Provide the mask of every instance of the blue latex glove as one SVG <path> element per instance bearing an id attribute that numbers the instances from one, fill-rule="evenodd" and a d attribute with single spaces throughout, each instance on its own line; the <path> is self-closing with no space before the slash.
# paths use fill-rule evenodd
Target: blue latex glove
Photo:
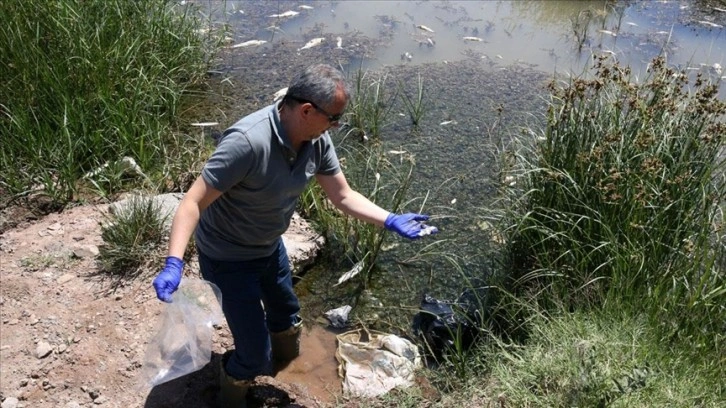
<path id="1" fill-rule="evenodd" d="M 152 283 L 156 291 L 158 299 L 171 304 L 172 299 L 171 294 L 177 290 L 181 280 L 184 264 L 183 260 L 173 256 L 166 257 L 165 267 L 163 269 L 157 276 Z"/>
<path id="2" fill-rule="evenodd" d="M 409 213 L 399 215 L 392 213 L 390 213 L 385 221 L 384 225 L 386 229 L 393 231 L 406 238 L 413 239 L 417 239 L 423 236 L 439 232 L 437 228 L 422 223 L 430 218 L 428 215 Z"/>

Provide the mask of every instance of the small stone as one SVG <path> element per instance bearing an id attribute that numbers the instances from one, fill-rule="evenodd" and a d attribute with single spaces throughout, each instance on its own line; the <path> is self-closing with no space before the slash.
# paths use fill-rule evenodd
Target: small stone
<path id="1" fill-rule="evenodd" d="M 58 278 L 56 281 L 59 284 L 63 284 L 75 278 L 76 276 L 75 274 L 67 273 Z"/>
<path id="2" fill-rule="evenodd" d="M 14 397 L 8 397 L 0 404 L 0 408 L 17 408 L 19 403 L 18 399 Z"/>
<path id="3" fill-rule="evenodd" d="M 51 354 L 53 350 L 52 346 L 48 343 L 44 341 L 40 341 L 37 345 L 36 351 L 35 354 L 38 359 L 41 359 L 46 357 L 50 354 Z"/>
<path id="4" fill-rule="evenodd" d="M 75 257 L 80 258 L 92 258 L 98 255 L 100 251 L 96 245 L 85 245 L 81 246 L 77 246 L 73 248 L 73 253 Z"/>
<path id="5" fill-rule="evenodd" d="M 99 397 L 93 400 L 93 403 L 97 405 L 99 405 L 103 404 L 109 400 L 107 397 L 103 396 L 99 396 Z"/>

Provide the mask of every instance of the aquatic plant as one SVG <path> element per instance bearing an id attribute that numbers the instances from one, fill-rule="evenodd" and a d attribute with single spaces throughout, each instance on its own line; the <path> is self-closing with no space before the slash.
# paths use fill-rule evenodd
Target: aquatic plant
<path id="1" fill-rule="evenodd" d="M 411 96 L 404 90 L 404 83 L 399 82 L 399 92 L 402 96 L 402 100 L 410 118 L 414 129 L 418 129 L 418 128 L 427 108 L 425 101 L 425 96 L 426 90 L 422 76 L 419 74 L 417 77 L 417 86 L 415 94 Z"/>
<path id="2" fill-rule="evenodd" d="M 9 0 L 0 7 L 0 18 L 5 22 L 0 29 L 0 52 L 3 56 L 0 74 L 5 80 L 0 84 L 0 130 L 3 142 L 0 146 L 0 187 L 14 197 L 40 191 L 60 205 L 75 198 L 85 178 L 90 172 L 99 176 L 95 187 L 109 193 L 137 176 L 117 172 L 114 164 L 126 156 L 131 157 L 146 174 L 156 175 L 165 162 L 165 141 L 185 90 L 202 80 L 208 59 L 212 57 L 218 38 L 201 32 L 201 18 L 193 6 L 166 0 L 135 2 L 120 0 L 17 1 Z"/>
<path id="3" fill-rule="evenodd" d="M 372 139 L 376 139 L 380 138 L 382 130 L 388 123 L 388 119 L 392 108 L 397 97 L 397 92 L 390 90 L 387 86 L 387 77 L 385 74 L 375 78 L 371 78 L 371 74 L 360 69 L 356 73 L 352 99 L 350 102 L 347 116 L 349 128 L 348 134 L 358 134 Z"/>
<path id="4" fill-rule="evenodd" d="M 312 219 L 317 229 L 323 233 L 328 242 L 331 253 L 335 254 L 336 262 L 351 265 L 363 262 L 363 268 L 360 275 L 364 277 L 364 285 L 369 283 L 373 277 L 377 259 L 384 243 L 390 235 L 379 227 L 344 214 L 333 207 L 328 201 L 318 183 L 311 183 L 302 194 L 298 208 L 306 216 Z M 351 187 L 382 207 L 395 212 L 405 207 L 408 203 L 406 195 L 411 182 L 414 163 L 413 158 L 409 156 L 396 163 L 389 161 L 380 145 L 363 145 L 356 143 L 345 144 L 339 143 L 338 147 L 341 163 L 345 168 L 346 176 Z"/>
<path id="5" fill-rule="evenodd" d="M 611 306 L 634 311 L 646 310 L 667 338 L 688 338 L 694 345 L 724 350 L 720 333 L 726 323 L 726 275 L 723 262 L 726 257 L 723 208 L 726 197 L 726 163 L 723 153 L 724 145 L 726 104 L 717 98 L 718 84 L 707 82 L 700 74 L 693 81 L 685 73 L 668 67 L 662 57 L 651 62 L 648 77 L 638 84 L 628 69 L 597 56 L 594 79 L 574 79 L 562 86 L 554 81 L 550 87 L 552 96 L 547 125 L 541 136 L 533 138 L 516 153 L 515 164 L 506 174 L 518 183 L 503 188 L 509 204 L 505 222 L 507 286 L 538 301 L 547 310 L 558 306 L 566 309 Z"/>

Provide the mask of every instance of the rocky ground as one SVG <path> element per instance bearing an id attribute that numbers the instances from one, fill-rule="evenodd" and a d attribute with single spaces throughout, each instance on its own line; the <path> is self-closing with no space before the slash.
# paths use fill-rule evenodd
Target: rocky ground
<path id="1" fill-rule="evenodd" d="M 218 361 L 225 350 L 232 348 L 232 339 L 224 322 L 214 330 L 212 361 L 199 371 L 150 389 L 139 383 L 148 343 L 158 331 L 164 305 L 157 300 L 151 284 L 154 271 L 118 286 L 98 274 L 95 257 L 102 242 L 100 224 L 108 210 L 107 204 L 77 207 L 44 216 L 33 217 L 26 213 L 3 211 L 3 226 L 14 225 L 0 234 L 0 398 L 2 408 L 23 407 L 214 407 L 217 390 Z M 319 407 L 342 401 L 340 379 L 336 376 L 335 335 L 312 321 L 303 334 L 303 355 L 274 377 L 260 378 L 250 392 L 250 406 Z M 297 219 L 287 235 L 292 258 L 303 261 L 299 254 L 315 255 L 306 245 L 317 240 L 301 219 Z M 198 279 L 198 271 L 193 261 L 185 271 L 185 279 Z"/>

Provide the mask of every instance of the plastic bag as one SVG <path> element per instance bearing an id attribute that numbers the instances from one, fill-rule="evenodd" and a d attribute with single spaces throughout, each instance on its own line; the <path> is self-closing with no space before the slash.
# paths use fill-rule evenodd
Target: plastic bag
<path id="1" fill-rule="evenodd" d="M 369 397 L 373 397 L 383 394 L 396 387 L 403 388 L 411 386 L 414 382 L 415 370 L 421 367 L 421 359 L 416 345 L 405 339 L 392 334 L 358 329 L 337 335 L 338 345 L 336 352 L 336 358 L 339 362 L 338 373 L 343 379 L 343 392 L 349 395 Z"/>
<path id="2" fill-rule="evenodd" d="M 413 321 L 413 333 L 423 339 L 429 352 L 436 358 L 440 358 L 445 352 L 457 348 L 456 343 L 460 342 L 459 346 L 465 349 L 469 348 L 475 340 L 478 330 L 475 323 L 480 320 L 476 311 L 472 309 L 464 294 L 455 302 L 449 302 L 441 301 L 425 294 L 420 304 L 421 312 L 417 313 Z M 455 307 L 459 312 L 455 313 Z"/>
<path id="3" fill-rule="evenodd" d="M 212 283 L 204 280 L 185 279 L 172 297 L 172 303 L 165 304 L 158 332 L 150 341 L 147 347 L 139 385 L 143 388 L 153 387 L 201 369 L 211 360 L 213 326 L 221 324 L 223 317 L 221 309 L 221 293 L 218 287 Z"/>

